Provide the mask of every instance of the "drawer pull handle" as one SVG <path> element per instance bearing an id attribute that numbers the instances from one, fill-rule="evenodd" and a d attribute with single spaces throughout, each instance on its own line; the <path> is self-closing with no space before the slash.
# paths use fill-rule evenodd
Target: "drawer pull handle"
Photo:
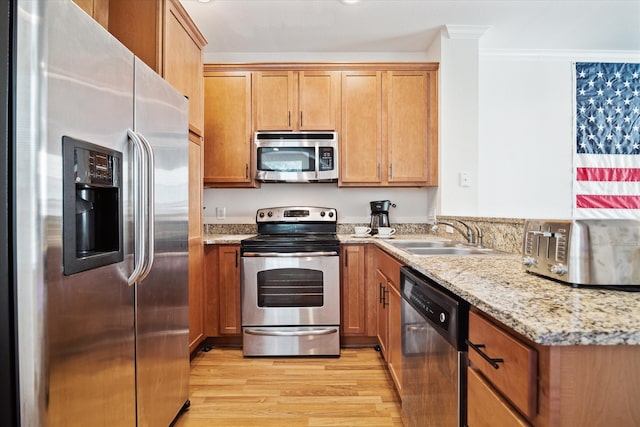
<path id="1" fill-rule="evenodd" d="M 465 343 L 475 351 L 484 359 L 495 369 L 499 369 L 498 363 L 504 363 L 504 359 L 500 358 L 491 358 L 486 354 L 479 349 L 486 347 L 484 344 L 476 344 L 472 343 L 469 339 L 465 339 Z"/>

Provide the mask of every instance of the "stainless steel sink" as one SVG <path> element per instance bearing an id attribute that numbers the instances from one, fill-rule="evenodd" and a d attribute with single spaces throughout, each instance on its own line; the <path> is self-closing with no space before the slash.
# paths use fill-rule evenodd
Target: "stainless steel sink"
<path id="1" fill-rule="evenodd" d="M 397 248 L 413 255 L 429 256 L 452 255 L 462 256 L 467 255 L 482 255 L 496 253 L 495 250 L 488 248 L 480 248 L 468 246 L 458 242 L 450 240 L 414 240 L 416 241 L 403 240 L 388 243 Z"/>
<path id="2" fill-rule="evenodd" d="M 408 252 L 415 255 L 483 255 L 492 253 L 496 252 L 491 249 L 476 248 L 464 247 L 436 247 L 426 248 L 408 248 L 402 249 Z"/>
<path id="3" fill-rule="evenodd" d="M 456 241 L 450 240 L 421 240 L 409 241 L 405 240 L 403 241 L 389 242 L 394 246 L 400 249 L 408 250 L 414 248 L 439 248 L 454 247 L 460 244 Z"/>

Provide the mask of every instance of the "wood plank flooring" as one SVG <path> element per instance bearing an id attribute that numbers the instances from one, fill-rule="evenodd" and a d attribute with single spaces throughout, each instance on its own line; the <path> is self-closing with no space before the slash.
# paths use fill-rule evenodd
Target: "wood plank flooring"
<path id="1" fill-rule="evenodd" d="M 399 398 L 380 354 L 371 348 L 351 349 L 342 349 L 340 358 L 244 358 L 240 349 L 215 348 L 207 353 L 201 352 L 191 361 L 190 392 L 191 407 L 175 422 L 175 427 L 210 426 L 277 426 L 281 427 L 288 426 L 402 426 Z"/>

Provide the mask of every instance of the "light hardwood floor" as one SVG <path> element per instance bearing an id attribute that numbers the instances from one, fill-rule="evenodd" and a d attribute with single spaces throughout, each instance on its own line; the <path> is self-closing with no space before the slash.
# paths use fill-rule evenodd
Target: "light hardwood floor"
<path id="1" fill-rule="evenodd" d="M 175 422 L 175 427 L 208 426 L 280 426 L 402 426 L 399 399 L 380 354 L 371 348 L 355 349 L 342 349 L 340 358 L 243 358 L 241 350 L 215 348 L 207 353 L 200 351 L 191 362 L 190 393 L 191 407 Z"/>

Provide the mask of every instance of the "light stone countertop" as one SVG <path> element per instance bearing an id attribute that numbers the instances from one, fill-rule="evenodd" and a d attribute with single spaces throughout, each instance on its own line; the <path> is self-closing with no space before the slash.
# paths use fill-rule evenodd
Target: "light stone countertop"
<path id="1" fill-rule="evenodd" d="M 535 342 L 544 345 L 640 345 L 640 293 L 586 288 L 576 288 L 529 274 L 522 269 L 519 255 L 506 253 L 459 256 L 450 255 L 436 256 L 416 256 L 396 248 L 389 243 L 400 240 L 434 239 L 431 235 L 395 235 L 393 240 L 373 238 L 358 238 L 351 235 L 338 235 L 341 243 L 359 244 L 374 243 L 419 272 L 432 279 L 486 313 Z M 205 235 L 205 244 L 237 244 L 249 235 L 221 235 Z"/>

